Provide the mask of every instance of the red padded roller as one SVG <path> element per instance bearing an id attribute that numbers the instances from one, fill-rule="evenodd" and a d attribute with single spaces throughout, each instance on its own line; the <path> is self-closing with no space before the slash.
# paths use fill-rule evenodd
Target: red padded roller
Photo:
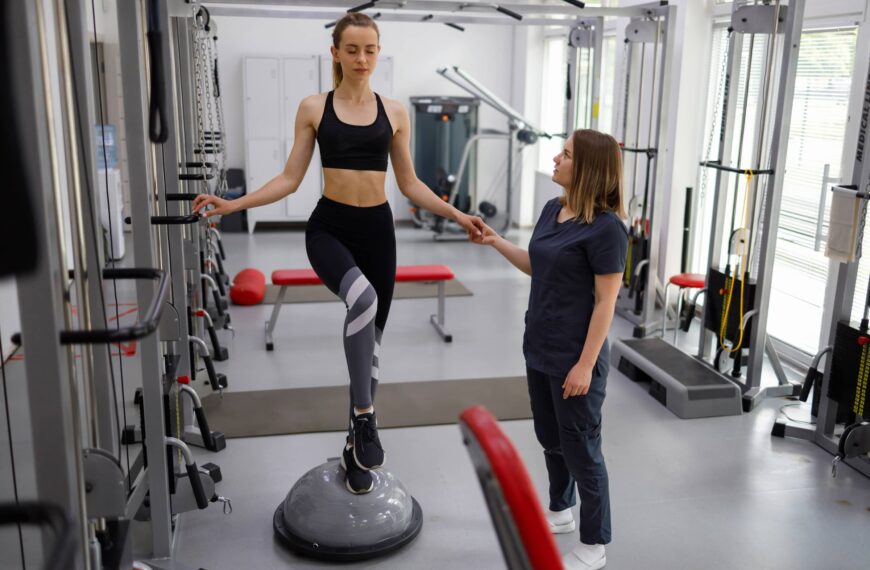
<path id="1" fill-rule="evenodd" d="M 230 288 L 230 297 L 233 303 L 237 305 L 254 305 L 259 304 L 263 301 L 265 294 L 265 277 L 263 273 L 256 269 L 249 268 L 241 271 L 236 275 Z"/>
<path id="2" fill-rule="evenodd" d="M 469 443 L 470 447 L 476 445 L 483 453 L 483 459 L 469 449 L 479 474 L 482 468 L 491 473 L 498 482 L 503 502 L 507 507 L 521 545 L 514 544 L 517 539 L 512 530 L 507 532 L 496 526 L 503 549 L 507 541 L 510 548 L 520 547 L 533 570 L 558 570 L 563 568 L 560 554 L 555 541 L 550 531 L 537 495 L 521 458 L 510 440 L 500 428 L 497 421 L 484 406 L 476 406 L 461 412 L 460 419 L 464 433 L 474 441 Z"/>

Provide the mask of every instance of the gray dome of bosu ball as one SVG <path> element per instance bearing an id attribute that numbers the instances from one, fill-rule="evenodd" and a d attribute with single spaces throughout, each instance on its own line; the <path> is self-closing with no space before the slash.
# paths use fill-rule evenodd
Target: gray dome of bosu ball
<path id="1" fill-rule="evenodd" d="M 273 522 L 275 534 L 284 545 L 297 554 L 319 559 L 337 561 L 351 561 L 372 558 L 389 553 L 411 542 L 420 532 L 422 525 L 422 508 L 393 474 L 383 469 L 372 470 L 374 486 L 370 493 L 359 495 L 351 494 L 345 486 L 345 476 L 338 459 L 332 459 L 310 470 L 297 481 L 275 512 Z"/>

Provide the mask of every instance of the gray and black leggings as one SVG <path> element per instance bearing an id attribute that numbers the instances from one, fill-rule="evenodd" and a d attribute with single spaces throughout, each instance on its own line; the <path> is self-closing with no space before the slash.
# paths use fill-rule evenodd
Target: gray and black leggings
<path id="1" fill-rule="evenodd" d="M 372 207 L 359 207 L 343 204 L 322 196 L 308 222 L 306 232 L 306 250 L 313 269 L 328 288 L 345 302 L 347 311 L 343 332 L 345 354 L 350 378 L 351 406 L 358 408 L 367 408 L 373 404 L 378 378 L 378 358 L 380 343 L 392 300 L 396 273 L 396 247 L 394 227 L 391 209 L 388 203 Z"/>

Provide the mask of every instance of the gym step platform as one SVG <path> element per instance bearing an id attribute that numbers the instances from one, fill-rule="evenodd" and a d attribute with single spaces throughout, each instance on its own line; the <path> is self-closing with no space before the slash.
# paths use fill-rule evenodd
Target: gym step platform
<path id="1" fill-rule="evenodd" d="M 612 359 L 619 371 L 635 381 L 647 381 L 651 383 L 649 390 L 650 394 L 676 415 L 684 419 L 737 415 L 742 414 L 742 395 L 739 387 L 696 357 L 691 356 L 660 338 L 616 340 L 612 348 Z"/>

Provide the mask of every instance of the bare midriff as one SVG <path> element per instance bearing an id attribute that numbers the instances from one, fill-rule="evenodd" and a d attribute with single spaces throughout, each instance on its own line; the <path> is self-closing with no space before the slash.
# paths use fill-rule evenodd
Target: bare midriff
<path id="1" fill-rule="evenodd" d="M 342 169 L 324 168 L 324 184 L 323 195 L 330 200 L 353 206 L 362 207 L 376 206 L 386 202 L 385 189 L 386 172 L 376 171 L 366 171 Z"/>

